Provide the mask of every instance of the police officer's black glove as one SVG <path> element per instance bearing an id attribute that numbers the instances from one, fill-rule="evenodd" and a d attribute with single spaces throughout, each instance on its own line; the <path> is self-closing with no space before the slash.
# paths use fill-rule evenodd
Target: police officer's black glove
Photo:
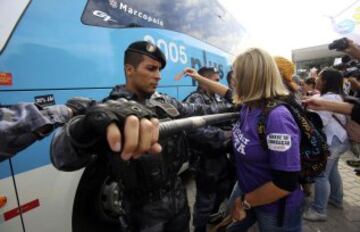
<path id="1" fill-rule="evenodd" d="M 69 123 L 70 124 L 67 128 L 67 133 L 74 147 L 87 150 L 96 153 L 100 151 L 108 151 L 109 148 L 106 142 L 106 132 L 107 126 L 115 122 L 121 131 L 123 130 L 126 118 L 131 115 L 136 115 L 139 119 L 146 118 L 150 119 L 157 116 L 150 109 L 134 101 L 128 101 L 125 99 L 119 99 L 115 101 L 111 100 L 104 103 L 94 105 L 88 109 L 85 115 L 73 118 Z"/>
<path id="2" fill-rule="evenodd" d="M 70 99 L 64 104 L 72 110 L 74 116 L 85 114 L 85 113 L 88 108 L 96 103 L 95 101 L 89 98 L 83 97 L 74 97 Z"/>

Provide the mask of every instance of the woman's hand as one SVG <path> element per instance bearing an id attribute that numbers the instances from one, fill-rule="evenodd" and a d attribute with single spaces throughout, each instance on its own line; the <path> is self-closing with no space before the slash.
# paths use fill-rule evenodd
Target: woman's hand
<path id="1" fill-rule="evenodd" d="M 326 110 L 328 110 L 328 107 L 329 101 L 322 99 L 318 97 L 309 97 L 311 98 L 303 99 L 302 104 L 309 109 L 321 111 Z"/>
<path id="2" fill-rule="evenodd" d="M 246 216 L 246 212 L 244 208 L 241 205 L 241 201 L 240 197 L 237 197 L 235 200 L 233 208 L 231 213 L 233 221 L 234 222 L 240 221 L 244 220 Z"/>
<path id="3" fill-rule="evenodd" d="M 360 82 L 356 79 L 358 78 L 353 77 L 349 77 L 351 78 L 348 78 L 349 84 L 350 82 L 351 88 L 352 90 L 356 91 L 360 89 Z"/>
<path id="4" fill-rule="evenodd" d="M 183 71 L 176 75 L 174 79 L 176 80 L 180 80 L 181 79 L 185 76 L 190 76 L 193 80 L 197 80 L 201 77 L 200 75 L 195 69 L 191 68 L 185 68 Z"/>

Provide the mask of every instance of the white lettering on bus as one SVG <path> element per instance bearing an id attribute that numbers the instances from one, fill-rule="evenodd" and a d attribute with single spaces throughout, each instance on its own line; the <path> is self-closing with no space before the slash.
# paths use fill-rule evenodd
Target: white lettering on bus
<path id="1" fill-rule="evenodd" d="M 119 9 L 122 10 L 127 11 L 127 5 L 122 3 L 123 2 L 120 2 Z"/>
<path id="2" fill-rule="evenodd" d="M 118 22 L 110 17 L 112 16 L 110 16 L 106 13 L 102 11 L 98 10 L 94 10 L 93 12 L 93 16 L 94 15 L 103 19 L 103 21 L 108 22 L 106 21 Z"/>
<path id="3" fill-rule="evenodd" d="M 133 16 L 136 16 L 140 18 L 149 23 L 153 23 L 159 25 L 163 27 L 164 25 L 164 24 L 163 20 L 160 19 L 143 13 L 143 12 L 128 6 L 128 5 L 122 2 L 120 2 L 117 6 L 117 2 L 113 1 L 110 1 L 109 3 L 112 8 L 118 8 L 118 9 L 123 11 L 123 12 Z"/>
<path id="4" fill-rule="evenodd" d="M 171 60 L 174 64 L 179 62 L 183 64 L 186 64 L 188 60 L 186 51 L 186 47 L 182 45 L 179 45 L 172 41 L 170 42 L 166 41 L 162 39 L 155 40 L 152 36 L 148 35 L 146 35 L 143 39 L 157 45 L 164 53 L 164 56 L 165 54 L 167 60 Z"/>

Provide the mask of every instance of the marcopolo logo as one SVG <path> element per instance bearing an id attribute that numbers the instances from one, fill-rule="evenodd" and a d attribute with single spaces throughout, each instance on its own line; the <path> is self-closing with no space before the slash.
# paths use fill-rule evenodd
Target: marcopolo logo
<path id="1" fill-rule="evenodd" d="M 164 21 L 161 19 L 152 15 L 146 13 L 140 10 L 130 6 L 120 1 L 119 2 L 116 0 L 109 0 L 109 6 L 115 9 L 118 9 L 129 15 L 141 18 L 142 19 L 145 21 L 159 25 L 162 27 L 164 26 Z"/>

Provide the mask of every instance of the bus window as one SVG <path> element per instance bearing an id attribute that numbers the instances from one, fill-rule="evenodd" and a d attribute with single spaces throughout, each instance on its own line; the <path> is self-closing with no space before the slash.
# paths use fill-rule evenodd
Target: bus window
<path id="1" fill-rule="evenodd" d="M 82 21 L 84 24 L 104 27 L 116 28 L 141 27 L 167 29 L 187 34 L 206 42 L 228 52 L 233 53 L 239 48 L 245 37 L 246 33 L 245 29 L 215 0 L 206 0 L 190 1 L 176 0 L 172 1 L 156 0 L 151 1 L 131 0 L 110 0 L 106 1 L 98 0 L 88 0 L 88 1 L 82 16 Z"/>
<path id="2" fill-rule="evenodd" d="M 20 18 L 30 1 L 31 0 L 1 0 L 0 3 L 0 53 L 1 53 L 6 44 L 9 39 L 11 34 Z"/>

